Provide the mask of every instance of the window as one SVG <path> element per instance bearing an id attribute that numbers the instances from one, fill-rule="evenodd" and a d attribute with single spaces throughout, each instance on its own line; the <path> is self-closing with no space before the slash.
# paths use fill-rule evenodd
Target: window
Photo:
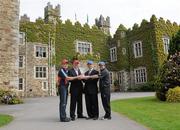
<path id="1" fill-rule="evenodd" d="M 117 61 L 117 48 L 115 47 L 111 48 L 110 49 L 110 56 L 111 62 Z"/>
<path id="2" fill-rule="evenodd" d="M 23 90 L 24 86 L 24 79 L 23 78 L 19 78 L 19 85 L 18 90 Z"/>
<path id="3" fill-rule="evenodd" d="M 36 51 L 35 50 L 36 54 L 36 57 L 45 58 L 46 58 L 47 54 L 46 49 L 46 47 L 37 46 L 35 47 Z"/>
<path id="4" fill-rule="evenodd" d="M 47 78 L 47 67 L 35 67 L 35 78 Z"/>
<path id="5" fill-rule="evenodd" d="M 76 46 L 77 50 L 75 50 L 81 54 L 85 54 L 92 53 L 92 47 L 91 43 L 87 42 L 76 41 L 78 42 L 76 44 L 77 48 Z"/>
<path id="6" fill-rule="evenodd" d="M 166 54 L 168 54 L 169 48 L 170 39 L 167 37 L 163 37 L 164 52 Z"/>
<path id="7" fill-rule="evenodd" d="M 125 33 L 124 31 L 121 31 L 121 38 L 124 38 L 126 34 Z"/>
<path id="8" fill-rule="evenodd" d="M 147 82 L 147 75 L 146 68 L 137 68 L 139 69 L 134 69 L 135 78 L 135 82 L 136 84 L 143 83 Z"/>
<path id="9" fill-rule="evenodd" d="M 122 71 L 121 70 L 118 74 L 118 77 L 119 85 L 123 85 L 123 81 L 124 77 L 122 76 L 124 76 L 124 72 Z"/>
<path id="10" fill-rule="evenodd" d="M 142 47 L 142 42 L 140 41 L 136 42 L 135 41 L 133 45 L 134 47 L 134 54 L 135 58 L 142 57 L 143 56 Z"/>
<path id="11" fill-rule="evenodd" d="M 122 54 L 125 55 L 126 53 L 126 48 L 122 48 Z"/>
<path id="12" fill-rule="evenodd" d="M 24 56 L 19 56 L 19 67 L 22 68 L 24 67 Z"/>
<path id="13" fill-rule="evenodd" d="M 113 73 L 112 72 L 108 73 L 110 74 L 110 83 L 112 86 L 113 82 Z"/>
<path id="14" fill-rule="evenodd" d="M 48 90 L 48 82 L 47 81 L 43 81 L 42 84 L 42 89 L 44 90 Z"/>
<path id="15" fill-rule="evenodd" d="M 21 32 L 20 31 L 19 37 L 19 41 L 20 45 L 23 45 L 25 42 L 25 33 Z"/>

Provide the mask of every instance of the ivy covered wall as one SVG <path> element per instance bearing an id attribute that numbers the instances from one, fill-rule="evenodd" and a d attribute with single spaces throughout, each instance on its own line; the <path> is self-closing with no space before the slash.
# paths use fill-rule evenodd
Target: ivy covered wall
<path id="1" fill-rule="evenodd" d="M 95 26 L 94 25 L 91 29 L 86 23 L 83 27 L 79 22 L 74 23 L 76 24 L 74 25 L 73 26 L 70 20 L 68 20 L 63 23 L 59 22 L 57 26 L 56 41 L 57 42 L 56 47 L 56 52 L 59 52 L 59 54 L 57 54 L 57 58 L 58 60 L 64 58 L 71 58 L 76 55 L 75 46 L 75 41 L 77 40 L 82 41 L 86 41 L 92 43 L 92 48 L 93 56 L 87 56 L 85 59 L 89 57 L 91 59 L 97 60 L 99 55 L 101 57 L 99 58 L 106 61 L 109 57 L 108 45 L 107 40 L 108 40 L 108 36 L 106 35 L 100 30 Z M 84 58 L 80 56 L 80 59 L 84 59 Z"/>
<path id="2" fill-rule="evenodd" d="M 86 41 L 92 43 L 92 49 L 93 55 L 81 56 L 78 58 L 83 59 L 103 60 L 107 61 L 109 57 L 109 47 L 107 41 L 108 43 L 108 36 L 106 35 L 100 30 L 95 26 L 91 27 L 90 28 L 88 24 L 83 25 L 83 26 L 78 22 L 77 22 L 73 25 L 70 20 L 66 20 L 63 24 L 62 21 L 58 20 L 56 26 L 50 23 L 49 24 L 45 24 L 43 20 L 38 20 L 35 22 L 21 22 L 20 25 L 20 31 L 26 32 L 27 36 L 27 41 L 30 42 L 39 42 L 47 44 L 48 42 L 49 34 L 53 37 L 55 38 L 56 50 L 56 64 L 58 65 L 60 60 L 64 58 L 71 59 L 78 54 L 75 51 L 75 41 L 77 40 L 82 41 Z"/>
<path id="3" fill-rule="evenodd" d="M 164 48 L 163 39 L 161 39 L 165 36 L 171 38 L 180 28 L 177 24 L 178 23 L 172 23 L 168 20 L 166 21 L 161 18 L 158 20 L 155 15 L 152 15 L 150 21 L 144 20 L 143 19 L 140 25 L 136 24 L 134 24 L 133 28 L 128 30 L 122 25 L 120 25 L 111 41 L 111 46 L 116 46 L 118 50 L 117 53 L 118 59 L 116 62 L 110 63 L 112 70 L 121 71 L 121 70 L 125 70 L 129 72 L 134 70 L 135 68 L 142 67 L 146 67 L 147 71 L 147 77 L 148 82 L 153 81 L 158 71 L 159 66 L 166 60 L 167 56 L 164 52 Z M 138 58 L 135 58 L 134 54 L 133 45 L 134 41 L 141 41 L 142 43 L 143 56 Z M 122 48 L 126 48 L 126 53 L 124 56 L 122 53 Z M 122 39 L 122 32 L 125 32 L 126 36 Z M 135 79 L 129 78 L 130 80 L 134 80 Z"/>

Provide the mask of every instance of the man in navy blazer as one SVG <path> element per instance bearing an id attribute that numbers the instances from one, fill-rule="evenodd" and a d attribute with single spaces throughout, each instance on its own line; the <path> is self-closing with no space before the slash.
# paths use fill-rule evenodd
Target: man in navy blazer
<path id="1" fill-rule="evenodd" d="M 86 106 L 88 117 L 87 119 L 92 119 L 97 120 L 99 116 L 98 98 L 98 85 L 97 87 L 98 78 L 88 78 L 82 81 L 86 82 L 85 83 L 84 92 L 85 92 L 85 96 Z M 89 70 L 86 73 L 85 71 L 85 76 L 89 76 L 98 75 L 99 73 L 98 71 L 93 68 L 94 67 L 93 62 L 94 61 L 89 60 L 87 63 L 87 65 Z"/>
<path id="2" fill-rule="evenodd" d="M 72 121 L 74 121 L 76 118 L 75 112 L 76 108 L 77 105 L 77 117 L 80 118 L 85 118 L 87 117 L 83 116 L 83 111 L 82 100 L 83 88 L 83 84 L 81 79 L 76 79 L 71 81 L 69 82 L 71 82 L 70 89 L 71 98 L 70 101 L 70 116 Z M 73 68 L 69 70 L 69 76 L 72 77 L 81 76 L 81 72 L 79 68 L 79 62 L 78 60 L 74 60 L 73 63 Z"/>

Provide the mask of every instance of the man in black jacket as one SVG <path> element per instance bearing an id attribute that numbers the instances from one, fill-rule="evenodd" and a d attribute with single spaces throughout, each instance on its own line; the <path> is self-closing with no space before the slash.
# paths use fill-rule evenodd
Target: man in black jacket
<path id="1" fill-rule="evenodd" d="M 99 116 L 98 100 L 98 88 L 97 86 L 98 78 L 89 78 L 84 80 L 85 84 L 84 93 L 85 91 L 85 96 L 86 106 L 88 117 L 87 119 L 92 119 L 97 120 Z M 85 71 L 85 76 L 90 76 L 97 75 L 100 73 L 94 69 L 93 66 L 93 61 L 89 61 L 88 60 L 87 65 L 89 69 L 86 73 Z"/>
<path id="2" fill-rule="evenodd" d="M 83 85 L 82 80 L 78 79 L 74 79 L 76 80 L 70 81 L 71 82 L 70 89 L 71 98 L 70 103 L 70 116 L 72 121 L 74 121 L 76 116 L 75 114 L 76 106 L 77 104 L 77 114 L 78 118 L 87 118 L 83 116 L 82 98 L 83 90 Z M 72 77 L 80 76 L 81 74 L 79 67 L 79 62 L 78 60 L 74 60 L 73 63 L 73 68 L 69 70 L 69 76 Z"/>
<path id="3" fill-rule="evenodd" d="M 111 113 L 110 98 L 110 76 L 109 72 L 106 68 L 105 66 L 105 62 L 99 62 L 100 71 L 99 78 L 99 84 L 101 95 L 102 102 L 104 110 L 105 110 L 105 115 L 101 118 L 104 119 L 109 119 L 110 121 L 111 117 Z"/>

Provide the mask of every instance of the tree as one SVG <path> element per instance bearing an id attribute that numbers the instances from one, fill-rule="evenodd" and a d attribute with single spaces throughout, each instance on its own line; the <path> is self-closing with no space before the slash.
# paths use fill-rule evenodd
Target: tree
<path id="1" fill-rule="evenodd" d="M 177 34 L 173 36 L 171 42 L 170 43 L 170 47 L 169 54 L 172 55 L 176 53 L 176 52 L 180 52 L 180 30 L 176 33 Z"/>

